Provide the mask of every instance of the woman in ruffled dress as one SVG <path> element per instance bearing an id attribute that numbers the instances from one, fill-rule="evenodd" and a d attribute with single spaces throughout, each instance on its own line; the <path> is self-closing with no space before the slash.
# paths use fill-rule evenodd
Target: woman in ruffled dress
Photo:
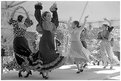
<path id="1" fill-rule="evenodd" d="M 28 72 L 26 76 L 24 77 L 28 77 L 30 73 L 31 74 L 32 74 L 30 70 L 29 70 L 25 64 L 29 65 L 27 63 L 29 57 L 32 53 L 30 49 L 29 48 L 28 42 L 26 38 L 25 37 L 26 29 L 32 25 L 33 23 L 30 19 L 28 15 L 27 16 L 27 11 L 26 13 L 27 17 L 24 21 L 24 16 L 20 15 L 17 17 L 17 20 L 14 20 L 13 18 L 15 14 L 16 10 L 20 9 L 18 8 L 22 8 L 25 9 L 22 7 L 17 7 L 14 11 L 11 16 L 11 19 L 9 20 L 9 24 L 13 26 L 13 31 L 14 35 L 13 46 L 15 54 L 15 59 L 17 63 L 17 65 L 13 64 L 15 65 L 15 69 L 18 69 L 19 71 L 18 76 L 21 77 L 22 77 L 21 71 L 22 73 L 22 71 L 26 71 Z M 10 67 L 12 67 L 11 65 Z M 29 21 L 31 22 L 28 22 Z"/>
<path id="2" fill-rule="evenodd" d="M 84 28 L 85 22 L 86 24 L 86 18 L 87 20 L 88 16 L 86 16 L 84 22 L 84 23 L 80 28 L 79 23 L 78 21 L 74 21 L 73 20 L 72 25 L 73 26 L 69 27 L 69 30 L 71 34 L 71 43 L 70 50 L 68 54 L 68 58 L 69 56 L 72 60 L 73 58 L 73 62 L 76 63 L 78 69 L 77 73 L 79 73 L 83 71 L 83 67 L 82 67 L 84 62 L 85 65 L 85 63 L 90 61 L 89 57 L 90 53 L 89 50 L 88 50 L 85 48 L 80 40 L 80 35 L 82 32 Z M 81 64 L 81 66 L 78 65 Z"/>
<path id="3" fill-rule="evenodd" d="M 114 27 L 112 25 L 111 27 L 111 22 L 105 18 L 103 19 L 107 21 L 108 21 L 110 25 L 109 26 L 106 24 L 104 24 L 102 25 L 103 31 L 99 32 L 98 36 L 98 40 L 99 40 L 97 44 L 98 44 L 101 39 L 100 47 L 100 51 L 99 51 L 101 55 L 104 66 L 105 69 L 108 65 L 109 63 L 110 65 L 110 69 L 112 69 L 113 65 L 117 64 L 121 64 L 120 63 L 117 58 L 114 54 L 112 49 L 111 46 L 111 34 L 110 34 Z"/>
<path id="4" fill-rule="evenodd" d="M 62 55 L 58 53 L 57 54 L 55 50 L 54 39 L 54 35 L 59 24 L 57 10 L 57 6 L 55 2 L 51 7 L 50 10 L 51 11 L 53 15 L 52 20 L 51 17 L 51 13 L 48 11 L 43 12 L 41 16 L 41 12 L 42 8 L 43 8 L 41 3 L 39 3 L 35 5 L 35 17 L 42 30 L 42 37 L 40 38 L 39 47 L 39 51 L 37 52 L 40 57 L 42 60 L 43 61 L 42 68 L 40 68 L 40 74 L 42 74 L 43 78 L 48 79 L 48 72 L 61 66 L 65 63 L 65 57 L 61 56 Z"/>

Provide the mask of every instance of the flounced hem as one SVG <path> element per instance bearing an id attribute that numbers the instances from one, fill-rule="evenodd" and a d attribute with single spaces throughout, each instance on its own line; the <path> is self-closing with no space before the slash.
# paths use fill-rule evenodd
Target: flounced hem
<path id="1" fill-rule="evenodd" d="M 30 70 L 42 72 L 50 72 L 50 71 L 60 67 L 60 66 L 64 65 L 65 61 L 66 61 L 66 57 L 61 58 L 57 63 L 56 63 L 52 66 L 46 68 L 42 66 L 42 65 L 38 63 L 38 64 L 31 66 L 30 65 L 23 63 L 24 64 L 25 64 L 24 67 L 20 66 L 17 62 L 16 59 L 15 59 L 9 63 L 8 64 L 4 64 L 3 67 L 4 69 L 6 67 L 9 71 L 12 70 L 16 69 L 14 70 L 18 71 L 23 70 L 23 71 Z"/>
<path id="2" fill-rule="evenodd" d="M 43 65 L 42 64 L 43 68 L 47 68 L 56 64 L 61 58 L 62 57 L 60 53 L 59 56 L 52 62 L 48 64 Z"/>
<path id="3" fill-rule="evenodd" d="M 7 68 L 10 72 L 10 70 L 14 70 L 15 69 L 17 71 L 22 70 L 26 71 L 27 70 L 37 70 L 37 68 L 42 68 L 42 66 L 40 62 L 36 63 L 37 64 L 29 65 L 28 63 L 24 62 L 21 64 L 23 65 L 19 65 L 17 62 L 15 57 L 13 60 L 14 61 L 9 62 L 11 63 L 5 64 L 4 63 L 3 68 Z"/>
<path id="4" fill-rule="evenodd" d="M 41 66 L 43 67 L 39 70 L 37 71 L 42 72 L 50 72 L 50 71 L 60 67 L 65 64 L 66 60 L 66 57 L 59 57 L 61 58 L 57 61 L 56 59 L 55 63 L 51 64 L 53 63 L 49 64 L 52 65 L 47 67 Z"/>
<path id="5" fill-rule="evenodd" d="M 12 59 L 14 60 L 10 62 L 11 63 L 5 64 L 3 66 L 4 69 L 5 67 L 9 70 L 14 70 L 14 69 L 18 71 L 21 70 L 25 70 L 23 71 L 28 70 L 32 70 L 41 72 L 50 71 L 57 68 L 61 66 L 65 63 L 66 59 L 66 57 L 64 57 L 60 55 L 59 55 L 57 59 L 53 62 L 49 63 L 51 64 L 42 65 L 42 61 L 41 60 L 39 61 L 37 60 L 36 62 L 32 62 L 32 65 L 30 65 L 28 60 L 26 58 L 26 61 L 24 57 L 25 62 L 22 63 L 22 65 L 19 65 L 17 62 L 16 58 Z"/>

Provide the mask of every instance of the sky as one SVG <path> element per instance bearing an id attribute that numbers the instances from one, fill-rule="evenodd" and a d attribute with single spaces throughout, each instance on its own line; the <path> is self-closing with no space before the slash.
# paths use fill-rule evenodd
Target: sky
<path id="1" fill-rule="evenodd" d="M 79 20 L 81 18 L 81 22 L 83 22 L 84 17 L 87 15 L 89 15 L 88 21 L 90 22 L 90 21 L 94 22 L 92 21 L 100 21 L 104 19 L 102 18 L 106 18 L 105 17 L 109 19 L 120 20 L 120 1 L 88 1 L 88 3 L 83 16 L 82 15 L 82 13 L 86 3 L 86 1 L 56 1 L 58 9 L 58 12 L 59 20 L 68 20 L 70 16 L 71 18 L 72 16 L 72 20 Z M 24 3 L 20 6 L 22 6 L 30 13 L 28 14 L 34 15 L 34 5 L 38 2 L 36 1 L 28 1 Z M 41 1 L 43 6 L 43 11 L 48 11 L 51 6 L 55 1 Z M 34 21 L 36 22 L 35 18 Z M 33 18 L 35 17 L 33 16 L 32 16 Z M 80 17 L 82 16 L 82 18 Z"/>

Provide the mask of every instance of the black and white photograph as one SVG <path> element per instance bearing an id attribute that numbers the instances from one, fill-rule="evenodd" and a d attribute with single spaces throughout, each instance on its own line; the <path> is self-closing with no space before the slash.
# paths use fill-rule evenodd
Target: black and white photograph
<path id="1" fill-rule="evenodd" d="M 54 0 L 23 1 L 6 1 L 2 0 L 1 3 L 1 80 L 93 80 L 103 80 L 120 81 L 120 1 L 97 1 L 65 0 Z"/>

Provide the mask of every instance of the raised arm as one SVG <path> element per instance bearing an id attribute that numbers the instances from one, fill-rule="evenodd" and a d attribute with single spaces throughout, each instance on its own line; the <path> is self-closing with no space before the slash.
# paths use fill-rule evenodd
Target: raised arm
<path id="1" fill-rule="evenodd" d="M 29 27 L 33 25 L 33 21 L 31 20 L 30 19 L 29 15 L 25 8 L 21 6 L 19 7 L 22 8 L 24 10 L 27 17 L 24 22 L 25 27 Z"/>
<path id="2" fill-rule="evenodd" d="M 83 22 L 82 27 L 84 27 L 87 21 L 88 16 L 86 16 L 84 20 L 84 24 Z"/>
<path id="3" fill-rule="evenodd" d="M 12 13 L 9 21 L 8 22 L 10 25 L 16 22 L 16 20 L 13 20 L 13 18 L 15 14 L 16 10 L 17 10 L 21 7 L 17 7 Z"/>
<path id="4" fill-rule="evenodd" d="M 106 18 L 103 19 L 109 23 L 108 30 L 110 33 L 112 31 L 114 27 L 112 26 L 111 25 L 111 21 Z"/>
<path id="5" fill-rule="evenodd" d="M 111 26 L 111 21 L 106 18 L 103 19 L 109 23 L 109 26 Z"/>
<path id="6" fill-rule="evenodd" d="M 52 18 L 51 22 L 53 22 L 55 24 L 56 28 L 57 28 L 59 24 L 58 17 L 57 8 L 57 4 L 55 3 L 50 7 L 50 11 L 52 12 Z"/>
<path id="7" fill-rule="evenodd" d="M 20 6 L 18 7 L 12 12 L 11 16 L 12 20 L 16 11 L 17 10 L 21 7 Z"/>
<path id="8" fill-rule="evenodd" d="M 41 12 L 42 8 L 43 8 L 41 3 L 39 3 L 35 5 L 35 11 L 34 15 L 36 19 L 41 26 L 42 28 L 42 21 Z"/>
<path id="9" fill-rule="evenodd" d="M 84 20 L 84 22 L 80 28 L 79 29 L 79 30 L 83 30 L 85 25 L 87 21 L 88 16 L 86 16 Z"/>

